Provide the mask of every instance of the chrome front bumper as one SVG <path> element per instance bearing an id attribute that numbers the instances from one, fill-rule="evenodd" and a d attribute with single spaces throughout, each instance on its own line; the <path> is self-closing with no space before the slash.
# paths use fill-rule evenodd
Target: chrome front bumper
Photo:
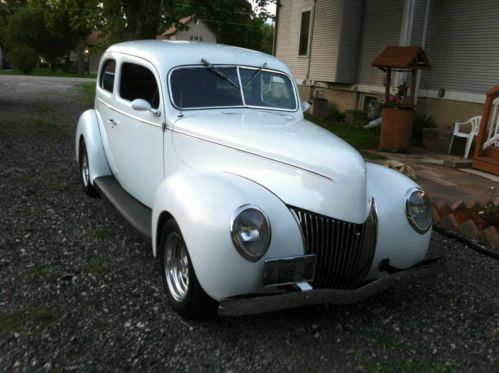
<path id="1" fill-rule="evenodd" d="M 222 316 L 237 316 L 269 312 L 274 311 L 308 305 L 331 304 L 342 305 L 356 303 L 376 294 L 386 289 L 397 286 L 406 281 L 437 274 L 445 268 L 445 264 L 443 258 L 439 258 L 423 262 L 416 266 L 411 268 L 393 273 L 385 273 L 379 278 L 374 280 L 359 288 L 346 290 L 342 289 L 320 289 L 304 291 L 296 291 L 280 294 L 249 297 L 245 297 L 227 298 L 220 301 L 219 305 L 218 314 Z"/>

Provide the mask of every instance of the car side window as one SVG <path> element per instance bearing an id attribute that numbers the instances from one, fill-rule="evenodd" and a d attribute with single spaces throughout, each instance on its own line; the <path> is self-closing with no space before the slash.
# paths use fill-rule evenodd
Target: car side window
<path id="1" fill-rule="evenodd" d="M 121 72 L 120 89 L 120 97 L 126 100 L 132 101 L 138 98 L 144 99 L 151 104 L 151 107 L 157 109 L 159 106 L 159 92 L 157 83 L 153 73 L 146 67 L 132 63 L 123 63 Z"/>
<path id="2" fill-rule="evenodd" d="M 115 74 L 116 64 L 115 60 L 111 59 L 108 59 L 104 64 L 101 73 L 100 82 L 99 84 L 101 88 L 110 92 L 111 94 L 113 91 L 114 82 Z"/>

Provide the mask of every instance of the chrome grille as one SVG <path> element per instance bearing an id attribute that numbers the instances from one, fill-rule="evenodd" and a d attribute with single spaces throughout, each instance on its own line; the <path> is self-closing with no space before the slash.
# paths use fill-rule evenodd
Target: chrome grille
<path id="1" fill-rule="evenodd" d="M 301 226 L 305 246 L 306 254 L 316 254 L 315 280 L 310 284 L 315 288 L 331 288 L 342 289 L 355 288 L 366 276 L 371 266 L 375 250 L 377 235 L 377 219 L 373 202 L 370 214 L 364 224 L 354 224 L 332 218 L 295 207 L 289 206 L 290 210 L 295 214 Z"/>

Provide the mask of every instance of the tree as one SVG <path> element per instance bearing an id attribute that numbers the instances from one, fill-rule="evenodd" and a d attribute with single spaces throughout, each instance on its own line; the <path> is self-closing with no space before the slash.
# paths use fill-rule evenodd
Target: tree
<path id="1" fill-rule="evenodd" d="M 176 7 L 174 0 L 151 0 L 147 1 L 135 0 L 105 0 L 100 2 L 101 6 L 99 10 L 102 14 L 102 21 L 103 31 L 108 35 L 110 40 L 115 41 L 146 39 L 154 39 L 166 21 L 166 14 Z"/>
<path id="2" fill-rule="evenodd" d="M 253 9 L 252 4 L 246 0 L 186 0 L 182 6 L 178 6 L 170 14 L 176 16 L 175 21 L 187 15 L 195 14 L 206 22 L 216 31 L 218 42 L 225 44 L 239 46 L 258 50 L 262 50 L 263 28 L 265 24 L 268 14 L 262 11 L 257 14 Z M 262 1 L 263 6 L 269 1 Z"/>
<path id="3" fill-rule="evenodd" d="M 86 37 L 99 25 L 101 17 L 102 17 L 100 3 L 98 0 L 67 0 L 67 15 L 72 35 L 70 35 L 76 50 L 77 60 L 77 70 L 78 74 L 83 75 L 85 72 L 85 57 L 84 53 L 86 45 Z"/>
<path id="4" fill-rule="evenodd" d="M 67 53 L 70 49 L 72 45 L 71 40 L 67 38 L 70 33 L 70 27 L 65 18 L 59 17 L 56 13 L 47 8 L 36 6 L 29 6 L 18 11 L 9 17 L 5 32 L 5 41 L 8 47 L 25 46 L 33 49 L 39 56 L 43 56 L 55 71 L 57 59 Z"/>

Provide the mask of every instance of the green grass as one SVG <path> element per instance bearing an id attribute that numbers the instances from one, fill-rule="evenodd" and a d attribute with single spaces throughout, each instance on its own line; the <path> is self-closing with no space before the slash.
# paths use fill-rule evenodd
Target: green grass
<path id="1" fill-rule="evenodd" d="M 92 78 L 96 79 L 96 74 L 86 74 L 81 76 L 76 73 L 72 72 L 67 72 L 59 71 L 53 72 L 48 68 L 37 68 L 32 71 L 31 76 L 36 76 L 59 77 L 72 77 L 74 78 L 79 77 Z M 6 70 L 0 69 L 0 75 L 14 76 L 17 75 L 27 75 L 16 69 L 12 70 Z"/>
<path id="2" fill-rule="evenodd" d="M 54 275 L 55 267 L 51 266 L 36 266 L 33 271 L 34 275 L 39 278 L 42 279 L 46 279 L 52 277 L 53 273 Z"/>
<path id="3" fill-rule="evenodd" d="M 306 113 L 305 115 L 306 119 L 332 132 L 353 146 L 357 149 L 374 149 L 378 147 L 379 143 L 379 134 L 377 130 L 364 129 L 360 126 L 355 124 L 341 123 L 335 123 L 322 118 L 319 118 Z"/>
<path id="4" fill-rule="evenodd" d="M 103 229 L 90 229 L 89 232 L 89 236 L 96 239 L 101 240 L 106 240 L 114 237 L 114 233 L 109 230 Z"/>
<path id="5" fill-rule="evenodd" d="M 32 121 L 33 126 L 34 126 L 36 131 L 38 134 L 51 137 L 56 135 L 58 131 L 57 132 L 57 127 L 56 123 L 53 122 L 45 119 L 40 118 Z"/>
<path id="6" fill-rule="evenodd" d="M 57 127 L 57 126 L 54 122 L 44 119 L 36 119 L 32 122 L 35 127 L 44 128 L 48 128 L 52 129 Z"/>
<path id="7" fill-rule="evenodd" d="M 400 362 L 395 362 L 393 361 L 389 363 L 373 360 L 368 361 L 362 365 L 362 371 L 366 371 L 372 373 L 391 373 L 400 372 L 423 373 L 448 373 L 452 370 L 452 366 L 447 363 L 437 362 L 425 360 L 414 360 L 411 358 L 407 358 Z"/>
<path id="8" fill-rule="evenodd" d="M 87 272 L 96 275 L 102 274 L 106 272 L 107 271 L 107 267 L 104 261 L 101 257 L 97 256 L 93 256 L 89 261 L 87 265 Z"/>
<path id="9" fill-rule="evenodd" d="M 0 335 L 20 331 L 29 321 L 48 323 L 56 320 L 56 316 L 49 310 L 43 306 L 38 306 L 34 307 L 29 307 L 23 310 L 10 312 L 4 314 L 0 314 Z"/>
<path id="10" fill-rule="evenodd" d="M 93 105 L 95 99 L 96 91 L 96 84 L 94 83 L 83 83 L 85 84 L 80 84 L 79 87 L 85 95 L 90 105 Z"/>

